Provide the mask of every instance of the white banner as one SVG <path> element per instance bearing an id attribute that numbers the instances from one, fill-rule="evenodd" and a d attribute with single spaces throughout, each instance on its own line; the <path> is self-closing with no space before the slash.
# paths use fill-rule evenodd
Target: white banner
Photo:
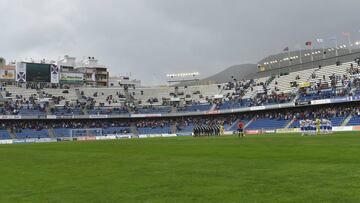
<path id="1" fill-rule="evenodd" d="M 331 100 L 329 99 L 326 99 L 322 100 L 315 100 L 311 101 L 311 104 L 317 105 L 320 104 L 327 104 L 331 103 Z"/>
<path id="2" fill-rule="evenodd" d="M 0 140 L 0 144 L 12 144 L 13 142 L 13 140 Z"/>
<path id="3" fill-rule="evenodd" d="M 333 127 L 332 131 L 337 132 L 341 132 L 352 131 L 353 129 L 353 127 L 351 126 L 341 126 L 339 127 Z"/>
<path id="4" fill-rule="evenodd" d="M 162 134 L 162 137 L 176 137 L 178 135 L 174 134 Z"/>
<path id="5" fill-rule="evenodd" d="M 255 107 L 250 107 L 250 110 L 252 111 L 263 110 L 267 108 L 264 106 L 253 106 Z"/>
<path id="6" fill-rule="evenodd" d="M 51 71 L 51 83 L 56 84 L 60 83 L 59 82 L 59 78 L 60 76 L 59 71 L 60 73 L 59 68 L 57 65 L 53 64 L 50 65 Z"/>
<path id="7" fill-rule="evenodd" d="M 26 82 L 26 63 L 20 62 L 21 63 L 17 63 L 16 66 L 16 81 L 19 82 L 23 83 Z"/>
<path id="8" fill-rule="evenodd" d="M 0 115 L 0 119 L 21 119 L 21 115 Z"/>
<path id="9" fill-rule="evenodd" d="M 148 135 L 138 135 L 139 138 L 148 138 Z"/>
<path id="10" fill-rule="evenodd" d="M 108 118 L 108 115 L 89 115 L 89 118 Z"/>
<path id="11" fill-rule="evenodd" d="M 55 115 L 46 115 L 46 118 L 49 119 L 57 119 L 57 116 Z"/>
<path id="12" fill-rule="evenodd" d="M 116 136 L 114 135 L 108 135 L 106 136 L 96 136 L 96 140 L 112 140 L 116 139 Z"/>
<path id="13" fill-rule="evenodd" d="M 84 74 L 83 73 L 63 72 L 61 73 L 60 74 L 60 82 L 62 83 L 75 84 L 79 84 L 84 82 L 83 78 L 84 76 Z"/>
<path id="14" fill-rule="evenodd" d="M 158 137 L 162 137 L 162 134 L 151 134 L 149 135 L 148 136 L 148 137 L 153 138 Z"/>

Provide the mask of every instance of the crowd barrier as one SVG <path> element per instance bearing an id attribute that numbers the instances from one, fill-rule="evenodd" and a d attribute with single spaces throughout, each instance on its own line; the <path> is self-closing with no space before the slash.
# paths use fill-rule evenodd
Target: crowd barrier
<path id="1" fill-rule="evenodd" d="M 178 133 L 175 135 L 180 136 L 193 136 L 193 133 L 191 132 L 186 132 L 184 133 Z"/>
<path id="2" fill-rule="evenodd" d="M 70 138 L 71 137 L 53 138 L 42 138 L 36 139 L 38 138 L 20 139 L 8 139 L 0 140 L 0 145 L 11 144 L 17 144 L 40 143 L 58 142 L 69 141 L 86 141 L 105 140 L 128 139 L 141 138 L 139 139 L 148 138 L 174 137 L 180 136 L 178 137 L 187 136 L 193 136 L 193 133 L 189 132 L 188 133 L 168 134 L 143 134 L 136 136 L 132 134 L 120 135 L 115 134 L 111 134 L 104 136 L 86 136 Z M 295 133 L 299 133 L 301 129 L 297 128 L 292 128 L 288 129 L 264 130 L 246 130 L 245 133 L 249 135 L 258 135 L 268 133 L 278 133 L 282 134 Z M 340 127 L 333 127 L 333 132 L 343 132 L 356 131 L 360 131 L 360 126 L 342 126 Z M 224 135 L 229 135 L 236 134 L 236 131 L 225 131 Z"/>
<path id="3" fill-rule="evenodd" d="M 169 137 L 175 137 L 178 135 L 176 134 L 142 134 L 138 135 L 138 138 L 154 138 Z"/>
<path id="4" fill-rule="evenodd" d="M 287 129 L 278 129 L 277 128 L 276 133 L 282 134 L 293 133 L 299 133 L 300 131 L 300 129 L 298 128 L 291 128 Z"/>
<path id="5" fill-rule="evenodd" d="M 0 140 L 0 144 L 13 144 L 13 140 Z"/>
<path id="6" fill-rule="evenodd" d="M 252 135 L 257 135 L 264 134 L 264 131 L 260 130 L 245 130 L 245 134 Z"/>

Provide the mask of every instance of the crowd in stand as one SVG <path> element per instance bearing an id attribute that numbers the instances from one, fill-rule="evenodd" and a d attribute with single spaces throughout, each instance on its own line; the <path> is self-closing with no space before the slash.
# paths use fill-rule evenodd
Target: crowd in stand
<path id="1" fill-rule="evenodd" d="M 22 96 L 16 96 L 16 99 L 13 101 L 5 102 L 1 108 L 0 109 L 0 114 L 5 115 L 17 115 L 22 110 L 36 110 L 39 112 L 45 113 L 46 105 L 45 103 L 38 103 L 34 97 L 30 97 L 27 99 Z"/>
<path id="2" fill-rule="evenodd" d="M 275 89 L 269 89 L 268 84 L 275 78 L 270 78 L 265 82 L 258 82 L 252 79 L 248 80 L 238 80 L 232 77 L 230 82 L 224 85 L 223 90 L 232 90 L 232 93 L 227 94 L 223 99 L 214 100 L 208 98 L 209 104 L 215 103 L 219 104 L 216 109 L 221 109 L 222 104 L 228 104 L 228 109 L 233 108 L 258 106 L 265 105 L 287 103 L 293 102 L 297 95 L 300 99 L 305 98 L 309 100 L 331 98 L 341 96 L 351 96 L 360 94 L 360 79 L 359 68 L 360 60 L 356 58 L 355 63 L 351 63 L 347 69 L 348 75 L 338 75 L 334 74 L 327 78 L 324 76 L 319 81 L 311 83 L 310 86 L 299 88 L 298 94 L 290 93 L 284 93 L 277 91 L 277 84 L 275 81 Z M 41 101 L 35 96 L 31 96 L 26 98 L 22 95 L 16 95 L 14 99 L 4 103 L 0 110 L 0 114 L 11 115 L 18 115 L 27 110 L 31 113 L 32 109 L 36 113 L 59 115 L 107 114 L 144 113 L 169 113 L 173 110 L 170 108 L 177 105 L 177 111 L 181 112 L 185 111 L 197 111 L 195 107 L 190 110 L 186 106 L 195 106 L 199 104 L 199 101 L 191 101 L 184 107 L 180 107 L 183 105 L 168 104 L 168 109 L 163 109 L 150 105 L 140 106 L 134 104 L 134 101 L 128 101 L 125 95 L 119 91 L 116 92 L 112 95 L 106 95 L 105 103 L 97 104 L 95 98 L 101 96 L 105 96 L 104 92 L 99 91 L 90 96 L 85 96 L 84 92 L 80 92 L 82 99 L 70 101 L 65 101 L 65 96 L 53 96 L 49 93 L 43 92 L 44 98 L 50 98 L 53 105 Z M 26 84 L 18 84 L 18 86 L 35 89 L 50 88 L 54 88 L 53 85 L 42 83 L 30 83 Z M 251 98 L 244 98 L 245 94 L 250 91 L 255 93 Z M 148 99 L 150 104 L 157 101 L 156 97 Z M 114 104 L 115 102 L 117 107 L 101 108 Z M 318 78 L 315 70 L 311 78 Z M 297 75 L 295 80 L 300 79 L 301 75 Z M 198 111 L 206 111 L 210 110 L 210 106 L 209 109 Z M 0 87 L 6 89 L 6 85 Z M 130 94 L 130 98 L 134 99 Z M 347 76 L 352 74 L 352 77 Z"/>
<path id="3" fill-rule="evenodd" d="M 151 120 L 145 121 L 147 120 L 141 120 L 134 122 L 135 126 L 138 128 L 151 128 L 149 129 L 161 128 L 170 127 L 171 125 L 174 121 L 170 119 L 161 119 L 159 120 Z"/>
<path id="4" fill-rule="evenodd" d="M 324 74 L 321 79 L 315 83 L 310 84 L 310 86 L 301 88 L 299 90 L 300 99 L 309 96 L 313 96 L 309 99 L 325 99 L 329 98 L 349 96 L 357 95 L 360 93 L 360 89 L 359 66 L 360 62 L 357 58 L 355 61 L 357 65 L 355 65 L 352 62 L 346 70 L 347 74 L 341 75 L 331 74 L 328 79 Z M 316 73 L 314 72 L 312 77 L 316 79 Z M 321 66 L 318 68 L 321 69 Z M 347 76 L 350 75 L 351 77 Z M 324 82 L 329 81 L 331 82 Z"/>
<path id="5" fill-rule="evenodd" d="M 33 121 L 8 121 L 1 123 L 1 126 L 5 127 L 16 133 L 20 132 L 25 129 L 29 129 L 38 131 L 40 130 L 53 128 L 54 129 L 58 128 L 75 129 L 99 128 L 106 129 L 110 127 L 121 127 L 128 128 L 127 132 L 130 132 L 130 125 L 131 125 L 129 121 L 109 120 L 54 120 L 45 120 L 47 121 L 41 120 Z"/>
<path id="6" fill-rule="evenodd" d="M 360 107 L 356 104 L 352 104 L 348 105 L 340 105 L 328 107 L 306 107 L 294 109 L 279 110 L 275 111 L 270 111 L 262 113 L 256 113 L 253 118 L 255 120 L 265 118 L 279 120 L 290 120 L 294 119 L 295 121 L 299 120 L 320 118 L 323 119 L 330 119 L 336 117 L 342 117 L 347 116 L 351 114 L 360 114 Z"/>
<path id="7" fill-rule="evenodd" d="M 114 131 L 114 133 L 127 133 L 131 132 L 131 126 L 138 128 L 148 128 L 148 129 L 176 127 L 176 131 L 181 133 L 184 128 L 192 127 L 198 135 L 204 133 L 217 135 L 224 126 L 231 126 L 238 121 L 255 121 L 259 119 L 286 120 L 292 120 L 297 121 L 307 119 L 330 119 L 337 117 L 346 117 L 349 115 L 360 116 L 360 108 L 357 102 L 353 104 L 339 105 L 329 105 L 322 107 L 304 107 L 293 109 L 288 109 L 265 111 L 253 112 L 237 114 L 204 116 L 200 117 L 191 117 L 173 118 L 131 120 L 110 119 L 82 120 L 7 120 L 0 122 L 0 129 L 7 129 L 14 133 L 22 132 L 25 129 L 31 129 L 37 131 L 53 128 L 54 129 L 92 129 L 96 128 L 107 129 L 112 127 L 119 128 L 124 128 L 120 131 Z"/>

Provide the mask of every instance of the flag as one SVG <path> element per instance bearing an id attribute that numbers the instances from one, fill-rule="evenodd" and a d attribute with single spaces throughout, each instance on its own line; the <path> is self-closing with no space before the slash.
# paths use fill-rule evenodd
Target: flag
<path id="1" fill-rule="evenodd" d="M 346 37 L 349 37 L 350 35 L 350 33 L 348 32 L 343 32 L 342 35 Z"/>
<path id="2" fill-rule="evenodd" d="M 289 47 L 287 47 L 283 49 L 284 52 L 288 52 L 289 51 Z"/>
<path id="3" fill-rule="evenodd" d="M 325 41 L 323 39 L 319 38 L 317 40 L 318 43 L 323 43 Z"/>
<path id="4" fill-rule="evenodd" d="M 311 47 L 312 46 L 312 42 L 311 41 L 307 41 L 305 44 L 305 46 L 310 46 Z"/>

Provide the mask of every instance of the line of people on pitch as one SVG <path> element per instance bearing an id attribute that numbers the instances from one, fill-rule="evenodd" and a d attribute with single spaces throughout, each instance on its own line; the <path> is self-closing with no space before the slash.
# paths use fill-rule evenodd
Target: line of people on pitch
<path id="1" fill-rule="evenodd" d="M 216 136 L 223 135 L 224 133 L 224 126 L 222 125 L 198 125 L 193 128 L 193 133 L 195 137 L 204 136 Z"/>

